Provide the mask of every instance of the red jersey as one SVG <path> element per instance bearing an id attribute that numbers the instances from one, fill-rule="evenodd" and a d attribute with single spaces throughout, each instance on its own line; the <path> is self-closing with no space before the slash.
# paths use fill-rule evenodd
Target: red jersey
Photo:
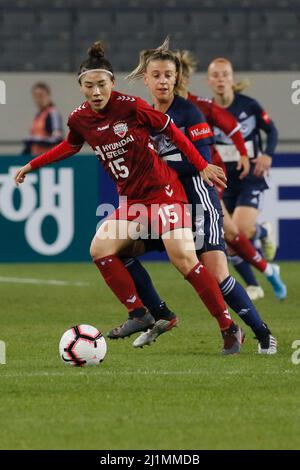
<path id="1" fill-rule="evenodd" d="M 177 173 L 158 157 L 150 138 L 150 133 L 153 129 L 158 132 L 167 131 L 171 119 L 166 115 L 155 110 L 140 98 L 123 94 L 113 91 L 110 100 L 104 110 L 97 112 L 93 111 L 88 102 L 84 102 L 81 106 L 71 113 L 68 122 L 70 130 L 68 141 L 74 145 L 82 144 L 85 140 L 92 147 L 102 165 L 116 183 L 119 194 L 127 196 L 129 200 L 152 199 L 156 192 L 160 192 L 161 188 L 177 179 Z"/>
<path id="2" fill-rule="evenodd" d="M 222 108 L 212 101 L 212 100 L 194 95 L 188 92 L 188 100 L 189 100 L 200 109 L 205 116 L 209 125 L 213 128 L 213 127 L 217 127 L 223 131 L 228 137 L 230 137 L 237 148 L 240 154 L 244 156 L 247 155 L 247 151 L 245 147 L 245 143 L 240 130 L 241 126 L 232 114 L 225 109 Z"/>
<path id="3" fill-rule="evenodd" d="M 181 188 L 176 172 L 160 159 L 153 146 L 149 135 L 154 131 L 162 132 L 184 153 L 192 164 L 200 171 L 207 167 L 207 163 L 188 139 L 171 121 L 169 116 L 155 110 L 140 98 L 122 94 L 118 92 L 112 92 L 111 98 L 105 108 L 99 112 L 93 111 L 87 101 L 71 113 L 68 122 L 70 130 L 67 140 L 55 148 L 36 158 L 30 162 L 33 170 L 48 164 L 66 158 L 78 152 L 85 141 L 92 147 L 101 163 L 116 183 L 119 194 L 127 197 L 130 203 L 137 201 L 148 203 L 157 200 L 165 186 L 173 183 Z M 183 200 L 180 195 L 181 201 L 186 199 L 184 194 Z"/>

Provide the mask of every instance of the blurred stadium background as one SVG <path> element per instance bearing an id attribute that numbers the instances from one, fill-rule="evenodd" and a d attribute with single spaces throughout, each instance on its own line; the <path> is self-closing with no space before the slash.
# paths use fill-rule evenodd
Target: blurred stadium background
<path id="1" fill-rule="evenodd" d="M 0 4 L 0 78 L 5 95 L 1 100 L 0 157 L 0 229 L 9 245 L 1 247 L 0 261 L 19 260 L 88 260 L 88 244 L 99 218 L 95 216 L 97 204 L 104 200 L 115 203 L 116 196 L 110 182 L 93 159 L 87 160 L 77 158 L 66 161 L 53 171 L 60 182 L 53 197 L 62 199 L 54 202 L 48 211 L 40 208 L 44 215 L 35 213 L 43 202 L 39 184 L 40 179 L 48 170 L 42 169 L 37 180 L 32 181 L 33 194 L 22 188 L 19 192 L 13 190 L 10 169 L 25 163 L 25 157 L 20 157 L 23 138 L 27 136 L 35 111 L 30 94 L 31 86 L 38 81 L 45 81 L 51 86 L 54 100 L 63 116 L 65 125 L 68 115 L 82 100 L 76 79 L 76 72 L 90 44 L 97 39 L 103 40 L 116 72 L 118 90 L 149 98 L 142 83 L 130 85 L 123 78 L 136 64 L 141 49 L 159 45 L 168 33 L 173 48 L 187 49 L 193 52 L 199 65 L 191 84 L 191 91 L 203 96 L 211 96 L 205 80 L 205 72 L 208 64 L 215 56 L 226 56 L 233 62 L 238 78 L 249 78 L 251 85 L 245 93 L 259 99 L 278 126 L 280 140 L 272 174 L 271 190 L 267 192 L 262 218 L 270 220 L 274 225 L 280 247 L 278 254 L 279 259 L 300 259 L 300 251 L 297 235 L 300 231 L 300 203 L 299 198 L 300 164 L 299 105 L 292 102 L 293 86 L 299 78 L 300 5 L 298 0 L 203 0 L 167 1 L 149 0 L 54 0 L 50 3 L 43 0 L 2 0 Z M 91 171 L 95 178 L 95 204 L 89 203 L 90 215 L 84 202 Z M 63 199 L 68 198 L 63 169 L 72 169 L 68 207 L 63 209 Z M 63 226 L 67 219 L 62 216 L 64 209 L 75 216 L 69 222 L 69 233 Z M 65 242 L 54 247 L 55 243 L 65 229 Z M 12 238 L 18 241 L 17 249 L 11 250 L 10 242 Z M 90 148 L 85 147 L 82 153 L 91 154 Z M 86 227 L 86 235 L 82 234 L 82 227 Z M 55 215 L 55 203 L 59 207 Z"/>

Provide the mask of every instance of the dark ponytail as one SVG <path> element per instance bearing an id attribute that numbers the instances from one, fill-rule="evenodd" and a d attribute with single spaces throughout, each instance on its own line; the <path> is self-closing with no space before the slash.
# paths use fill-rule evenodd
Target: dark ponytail
<path id="1" fill-rule="evenodd" d="M 78 75 L 79 76 L 83 73 L 89 70 L 98 69 L 103 69 L 109 71 L 112 75 L 111 79 L 114 79 L 114 74 L 112 66 L 109 61 L 105 58 L 105 54 L 103 44 L 99 41 L 95 41 L 92 45 L 88 50 L 88 58 L 81 64 L 79 68 Z M 79 77 L 79 83 L 81 80 Z"/>

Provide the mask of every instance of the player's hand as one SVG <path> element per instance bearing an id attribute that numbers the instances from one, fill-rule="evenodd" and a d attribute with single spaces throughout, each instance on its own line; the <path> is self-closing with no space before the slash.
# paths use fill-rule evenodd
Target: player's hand
<path id="1" fill-rule="evenodd" d="M 266 155 L 261 155 L 251 161 L 255 163 L 255 166 L 253 174 L 258 177 L 263 177 L 265 173 L 269 170 L 272 164 L 272 158 L 269 156 L 265 154 Z"/>
<path id="2" fill-rule="evenodd" d="M 247 155 L 242 155 L 239 160 L 236 167 L 237 171 L 241 171 L 239 178 L 240 179 L 241 179 L 245 178 L 248 174 L 250 170 L 250 163 Z"/>
<path id="3" fill-rule="evenodd" d="M 17 186 L 22 183 L 24 182 L 27 173 L 28 173 L 32 171 L 32 168 L 30 164 L 26 164 L 26 165 L 19 169 L 16 173 L 14 179 Z"/>
<path id="4" fill-rule="evenodd" d="M 216 165 L 210 164 L 208 164 L 206 168 L 200 172 L 200 175 L 205 182 L 210 186 L 214 186 L 214 183 L 224 188 L 228 187 L 227 186 L 226 183 L 227 179 L 224 172 L 222 168 Z"/>

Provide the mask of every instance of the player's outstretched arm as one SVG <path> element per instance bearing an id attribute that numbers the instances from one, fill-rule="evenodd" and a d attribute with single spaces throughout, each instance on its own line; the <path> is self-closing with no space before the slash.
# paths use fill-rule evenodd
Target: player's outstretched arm
<path id="1" fill-rule="evenodd" d="M 30 161 L 29 163 L 17 171 L 14 178 L 17 185 L 23 183 L 25 178 L 26 174 L 41 167 L 45 166 L 54 162 L 62 160 L 76 153 L 81 149 L 82 145 L 72 146 L 66 139 L 64 141 L 47 152 L 44 153 Z"/>
<path id="2" fill-rule="evenodd" d="M 28 173 L 32 171 L 32 168 L 29 162 L 28 164 L 27 164 L 18 170 L 17 171 L 14 178 L 15 182 L 17 186 L 22 183 L 24 182 L 27 173 Z"/>

